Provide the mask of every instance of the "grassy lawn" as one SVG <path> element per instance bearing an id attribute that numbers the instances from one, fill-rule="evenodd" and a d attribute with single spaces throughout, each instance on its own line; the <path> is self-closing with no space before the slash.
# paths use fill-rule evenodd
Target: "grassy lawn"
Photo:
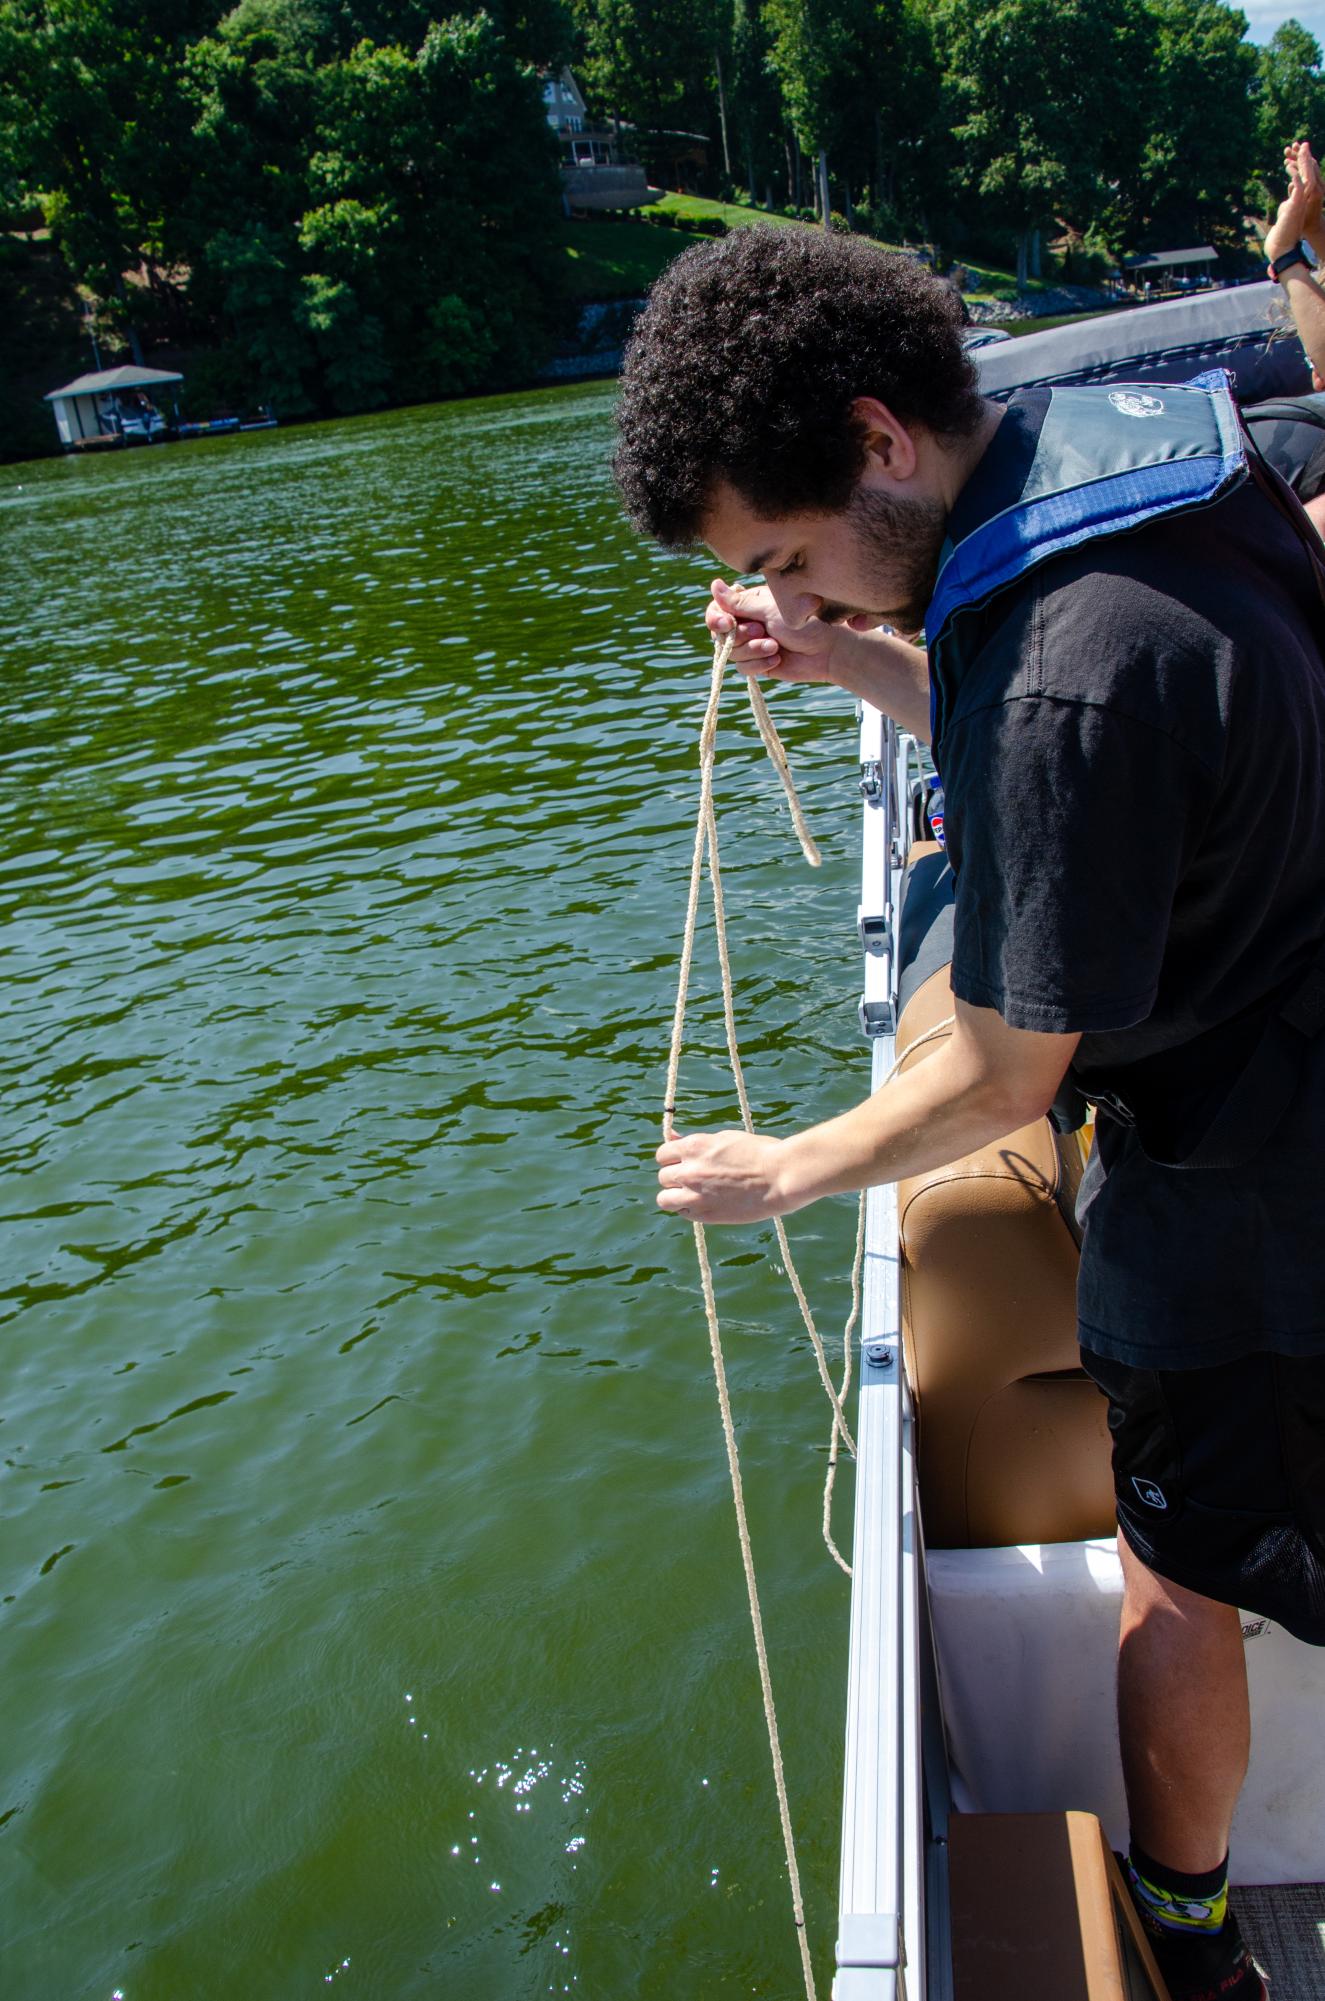
<path id="1" fill-rule="evenodd" d="M 588 301 L 641 295 L 681 250 L 704 239 L 697 234 L 634 215 L 611 216 L 587 221 L 562 221 L 561 232 L 569 264 L 572 295 Z M 720 217 L 731 228 L 762 223 L 797 229 L 808 225 L 761 209 L 666 191 L 648 210 L 649 215 L 691 219 Z"/>
<path id="2" fill-rule="evenodd" d="M 680 251 L 703 238 L 682 229 L 644 220 L 640 215 L 616 215 L 587 221 L 564 221 L 561 225 L 573 295 L 585 301 L 640 296 Z M 728 203 L 668 191 L 649 207 L 649 215 L 691 219 L 720 217 L 729 228 L 760 224 L 796 229 L 811 226 L 755 207 Z M 965 259 L 972 298 L 1012 299 L 1017 291 L 1014 272 Z M 1028 280 L 1028 293 L 1045 291 L 1056 280 Z M 1024 324 L 1044 327 L 1057 321 L 1043 320 Z"/>
<path id="3" fill-rule="evenodd" d="M 571 288 L 575 297 L 592 300 L 641 295 L 680 251 L 703 239 L 695 234 L 657 222 L 647 222 L 637 215 L 610 216 L 586 221 L 564 221 L 560 228 L 571 270 Z M 729 228 L 758 223 L 800 228 L 805 225 L 760 209 L 669 192 L 649 207 L 649 215 L 691 218 L 721 217 Z"/>
<path id="4" fill-rule="evenodd" d="M 562 221 L 561 233 L 570 269 L 570 283 L 573 296 L 586 300 L 641 296 L 678 253 L 699 239 L 680 230 L 649 224 L 635 218 L 615 216 L 591 221 Z"/>
<path id="5" fill-rule="evenodd" d="M 1014 298 L 1018 290 L 1014 272 L 974 262 L 968 259 L 960 259 L 970 275 L 971 283 L 968 289 L 971 296 L 991 298 Z M 1053 287 L 1055 280 L 1028 279 L 1025 290 L 1028 295 Z"/>
<path id="6" fill-rule="evenodd" d="M 799 221 L 755 207 L 734 204 L 673 192 L 665 192 L 656 204 L 651 205 L 651 212 L 672 214 L 692 218 L 721 218 L 729 228 L 758 223 L 794 228 L 807 226 Z"/>

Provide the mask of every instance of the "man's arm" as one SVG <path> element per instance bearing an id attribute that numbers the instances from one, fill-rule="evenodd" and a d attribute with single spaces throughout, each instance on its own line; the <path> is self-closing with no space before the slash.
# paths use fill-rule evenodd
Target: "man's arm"
<path id="1" fill-rule="evenodd" d="M 1075 1034 L 1045 1034 L 1010 1028 L 994 1010 L 954 1001 L 954 1032 L 938 1048 L 849 1112 L 783 1140 L 731 1131 L 675 1137 L 659 1147 L 659 1208 L 700 1222 L 743 1223 L 798 1209 L 823 1196 L 892 1181 L 942 1166 L 1002 1137 L 1046 1112 L 1081 1038 Z"/>
<path id="2" fill-rule="evenodd" d="M 735 626 L 736 642 L 731 661 L 745 672 L 780 680 L 834 684 L 878 707 L 921 741 L 928 742 L 930 733 L 930 694 L 926 651 L 879 627 L 862 631 L 812 618 L 799 627 L 788 626 L 779 616 L 767 587 L 737 587 L 715 579 L 705 619 L 713 636 L 722 637 Z"/>

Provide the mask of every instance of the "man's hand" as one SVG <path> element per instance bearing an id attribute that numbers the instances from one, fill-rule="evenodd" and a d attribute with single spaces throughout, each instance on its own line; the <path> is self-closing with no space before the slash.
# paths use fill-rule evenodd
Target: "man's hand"
<path id="1" fill-rule="evenodd" d="M 789 627 L 779 616 L 771 591 L 766 586 L 748 587 L 731 586 L 717 578 L 711 585 L 711 599 L 706 611 L 706 624 L 716 640 L 735 629 L 732 663 L 746 673 L 794 682 L 833 682 L 832 658 L 836 629 L 814 617 L 798 628 Z"/>
<path id="2" fill-rule="evenodd" d="M 657 1149 L 660 1188 L 657 1198 L 658 1208 L 696 1222 L 723 1224 L 748 1223 L 779 1215 L 798 1204 L 785 1198 L 778 1183 L 784 1142 L 740 1131 L 725 1131 L 672 1137 Z"/>
<path id="3" fill-rule="evenodd" d="M 705 619 L 711 636 L 718 640 L 734 629 L 736 640 L 731 659 L 744 673 L 788 682 L 829 683 L 875 705 L 922 741 L 929 741 L 930 695 L 925 652 L 861 616 L 833 625 L 814 617 L 794 628 L 781 619 L 769 588 L 732 586 L 719 579 L 713 582 Z"/>

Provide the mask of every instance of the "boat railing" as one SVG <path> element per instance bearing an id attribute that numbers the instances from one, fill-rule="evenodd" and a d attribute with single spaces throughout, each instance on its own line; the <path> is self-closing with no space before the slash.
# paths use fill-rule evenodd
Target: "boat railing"
<path id="1" fill-rule="evenodd" d="M 862 1306 L 841 1877 L 834 2001 L 951 2001 L 951 1974 L 946 1862 L 948 1798 L 946 1755 L 927 1611 L 914 1456 L 914 1418 L 902 1365 L 897 1190 L 891 1183 L 869 1190 Z M 873 1090 L 882 1086 L 895 1064 L 899 977 L 897 923 L 914 785 L 920 778 L 920 748 L 877 710 L 865 704 L 861 713 L 862 871 L 858 926 L 865 959 L 860 1023 L 871 1044 Z"/>

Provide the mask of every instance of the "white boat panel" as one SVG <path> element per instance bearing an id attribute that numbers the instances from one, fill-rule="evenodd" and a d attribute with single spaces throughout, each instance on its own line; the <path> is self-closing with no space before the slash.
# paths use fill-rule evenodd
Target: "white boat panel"
<path id="1" fill-rule="evenodd" d="M 1097 1813 L 1113 1846 L 1125 1846 L 1127 1823 L 1115 1724 L 1114 1675 L 1123 1576 L 1113 1540 L 1004 1549 L 929 1551 L 927 1567 L 955 1791 L 964 1809 L 989 1812 L 1085 1809 Z M 1233 1826 L 1230 1871 L 1235 1884 L 1311 1884 L 1325 1878 L 1325 1729 L 1325 1653 L 1246 1613 L 1244 1625 L 1252 1714 L 1252 1763 Z"/>
<path id="2" fill-rule="evenodd" d="M 924 1854 L 918 1667 L 916 1504 L 908 1402 L 901 1365 L 899 1271 L 895 1187 L 871 1189 L 867 1203 L 856 1436 L 857 1450 L 837 1972 L 833 2001 L 918 2001 L 925 1995 Z M 894 1064 L 895 987 L 892 926 L 900 878 L 896 737 L 875 710 L 864 708 L 861 735 L 864 870 L 859 914 L 867 983 L 861 1021 L 872 1038 L 872 1084 L 878 1088 Z"/>

